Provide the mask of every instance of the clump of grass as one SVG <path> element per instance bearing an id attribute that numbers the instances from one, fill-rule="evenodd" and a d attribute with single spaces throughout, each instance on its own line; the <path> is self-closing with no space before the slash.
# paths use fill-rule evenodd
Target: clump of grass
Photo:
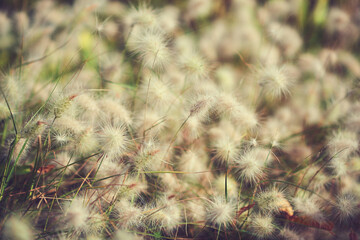
<path id="1" fill-rule="evenodd" d="M 128 4 L 122 2 L 77 0 L 70 4 L 44 0 L 35 2 L 23 11 L 7 13 L 0 11 L 0 61 L 3 67 L 0 82 L 0 238 L 9 239 L 302 239 L 320 239 L 327 234 L 339 239 L 349 235 L 354 240 L 359 233 L 359 154 L 358 79 L 360 75 L 358 56 L 359 31 L 356 27 L 356 13 L 342 3 L 319 1 L 312 7 L 304 1 L 210 1 L 198 0 Z"/>

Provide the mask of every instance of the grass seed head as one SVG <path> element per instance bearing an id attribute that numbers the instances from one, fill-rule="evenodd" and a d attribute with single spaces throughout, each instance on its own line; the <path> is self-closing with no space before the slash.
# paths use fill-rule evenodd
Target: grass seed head
<path id="1" fill-rule="evenodd" d="M 243 179 L 247 182 L 251 184 L 256 184 L 259 180 L 259 179 L 263 177 L 265 173 L 264 170 L 265 166 L 264 164 L 265 160 L 262 158 L 267 157 L 262 154 L 262 150 L 257 148 L 256 148 L 249 150 L 238 157 L 235 162 L 235 171 L 237 174 L 239 179 Z"/>
<path id="2" fill-rule="evenodd" d="M 194 149 L 192 149 L 182 153 L 182 154 L 179 158 L 179 164 L 178 168 L 182 171 L 190 173 L 193 172 L 198 172 L 205 171 L 207 170 L 206 163 L 206 159 L 204 155 Z M 197 174 L 196 173 L 192 174 L 188 174 L 184 176 L 188 178 L 197 179 L 201 177 L 201 174 Z"/>
<path id="3" fill-rule="evenodd" d="M 148 171 L 153 169 L 160 164 L 161 164 L 161 158 L 162 156 L 160 152 L 160 149 L 157 148 L 157 144 L 156 143 L 153 139 L 149 139 L 140 146 L 140 148 L 135 156 L 134 155 L 133 162 L 134 164 L 136 169 L 141 172 L 142 171 Z"/>
<path id="4" fill-rule="evenodd" d="M 358 140 L 356 135 L 354 132 L 344 131 L 338 131 L 333 134 L 330 138 L 327 146 L 329 151 L 330 157 L 337 158 L 341 158 L 345 159 L 346 158 L 353 152 L 358 148 Z"/>
<path id="5" fill-rule="evenodd" d="M 288 76 L 285 68 L 283 67 L 270 66 L 262 69 L 258 72 L 258 79 L 259 83 L 262 87 L 266 94 L 273 98 L 279 98 L 290 93 L 289 88 L 292 84 L 292 80 L 291 80 L 290 76 Z"/>
<path id="6" fill-rule="evenodd" d="M 278 213 L 285 210 L 290 209 L 289 213 L 292 215 L 292 209 L 288 201 L 285 197 L 284 191 L 279 190 L 275 187 L 272 188 L 258 193 L 255 199 L 256 204 L 259 210 L 263 213 Z"/>
<path id="7" fill-rule="evenodd" d="M 97 135 L 100 146 L 104 154 L 110 158 L 116 158 L 120 157 L 126 153 L 126 152 L 129 148 L 131 144 L 131 140 L 129 139 L 125 125 L 114 125 L 109 123 L 105 123 L 101 128 L 99 134 Z"/>
<path id="8" fill-rule="evenodd" d="M 128 125 L 132 124 L 132 118 L 131 114 L 121 101 L 114 96 L 110 95 L 109 95 L 102 98 L 97 101 L 98 106 L 101 110 L 99 113 L 102 119 L 108 119 L 106 120 L 111 121 L 114 123 L 119 124 L 124 123 Z"/>
<path id="9" fill-rule="evenodd" d="M 53 98 L 52 101 L 52 109 L 55 118 L 60 118 L 70 107 L 72 103 L 72 100 L 77 96 L 75 95 L 68 96 L 66 95 L 60 94 L 60 95 Z"/>
<path id="10" fill-rule="evenodd" d="M 169 199 L 169 198 L 165 196 L 156 203 L 155 208 L 154 206 L 147 217 L 151 224 L 155 227 L 159 229 L 163 229 L 165 231 L 169 233 L 173 232 L 179 225 L 182 219 L 182 213 L 181 206 L 173 199 Z"/>
<path id="11" fill-rule="evenodd" d="M 180 65 L 186 75 L 188 79 L 195 80 L 193 81 L 203 80 L 207 78 L 209 74 L 209 68 L 208 64 L 204 58 L 199 54 L 193 51 L 183 55 L 180 59 Z"/>
<path id="12" fill-rule="evenodd" d="M 270 238 L 275 235 L 276 227 L 273 222 L 273 217 L 269 215 L 263 215 L 256 213 L 257 214 L 252 214 L 252 215 L 249 220 L 249 229 L 250 233 L 256 237 L 258 239 L 266 239 Z"/>
<path id="13" fill-rule="evenodd" d="M 323 212 L 322 211 L 322 206 L 320 200 L 315 197 L 307 194 L 302 197 L 296 197 L 291 200 L 293 206 L 296 213 L 301 216 L 309 217 L 317 221 L 321 221 L 325 220 L 325 217 Z"/>
<path id="14" fill-rule="evenodd" d="M 84 197 L 78 196 L 71 201 L 66 201 L 63 205 L 65 222 L 68 227 L 72 228 L 77 232 L 83 232 L 85 228 L 86 229 L 90 215 L 90 210 L 86 203 L 86 200 L 82 198 Z"/>
<path id="15" fill-rule="evenodd" d="M 0 234 L 0 236 L 4 237 L 4 239 L 15 240 L 31 240 L 35 238 L 34 233 L 30 226 L 29 225 L 25 220 L 20 218 L 16 216 L 10 216 L 6 221 L 4 225 L 2 230 L 2 234 Z"/>
<path id="16" fill-rule="evenodd" d="M 157 26 L 158 24 L 158 17 L 156 11 L 146 4 L 142 3 L 136 8 L 137 7 L 132 7 L 126 14 L 123 19 L 123 21 L 128 28 L 132 28 L 136 26 L 146 27 L 150 27 Z"/>
<path id="17" fill-rule="evenodd" d="M 220 226 L 220 225 L 225 228 L 231 224 L 232 224 L 236 214 L 236 206 L 234 202 L 232 200 L 228 201 L 222 196 L 217 196 L 213 199 L 206 203 L 206 220 L 207 222 L 216 226 Z"/>
<path id="18" fill-rule="evenodd" d="M 339 8 L 334 7 L 330 9 L 327 19 L 325 29 L 326 27 L 326 30 L 329 34 L 340 33 L 344 32 L 345 28 L 346 30 L 347 28 L 351 22 L 350 16 L 344 11 L 343 10 Z"/>
<path id="19" fill-rule="evenodd" d="M 347 223 L 352 220 L 360 213 L 359 204 L 359 199 L 354 195 L 350 194 L 346 194 L 338 195 L 336 201 L 335 205 L 333 209 L 333 214 L 336 220 L 340 222 L 347 222 Z"/>
<path id="20" fill-rule="evenodd" d="M 144 210 L 129 201 L 125 199 L 126 200 L 120 200 L 120 201 L 116 203 L 115 207 L 116 211 L 116 216 L 119 220 L 119 223 L 121 227 L 125 228 L 134 226 L 137 227 L 141 226 L 143 219 L 143 212 Z"/>
<path id="21" fill-rule="evenodd" d="M 222 139 L 218 139 L 213 145 L 214 149 L 215 157 L 219 162 L 219 163 L 223 164 L 227 162 L 231 163 L 235 160 L 239 153 L 238 143 L 229 137 L 226 137 Z"/>
<path id="22" fill-rule="evenodd" d="M 98 140 L 96 137 L 94 130 L 90 128 L 89 128 L 85 130 L 76 138 L 77 145 L 75 147 L 75 152 L 80 155 L 82 156 L 89 155 L 93 154 L 98 147 Z"/>
<path id="23" fill-rule="evenodd" d="M 162 70 L 169 62 L 171 54 L 168 45 L 168 39 L 164 33 L 160 29 L 156 28 L 141 28 L 133 32 L 131 35 L 128 43 L 129 49 L 139 56 L 144 66 L 150 69 L 157 70 Z"/>

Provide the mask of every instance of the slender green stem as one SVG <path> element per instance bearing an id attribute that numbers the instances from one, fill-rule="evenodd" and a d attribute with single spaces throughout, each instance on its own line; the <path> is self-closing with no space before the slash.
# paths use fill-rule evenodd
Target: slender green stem
<path id="1" fill-rule="evenodd" d="M 222 224 L 220 223 L 219 227 L 217 233 L 218 231 L 216 240 L 220 239 L 219 238 L 221 227 Z"/>
<path id="2" fill-rule="evenodd" d="M 6 120 L 4 123 L 4 127 L 2 135 L 1 146 L 4 146 L 7 134 L 8 126 L 7 127 L 8 123 Z"/>
<path id="3" fill-rule="evenodd" d="M 228 150 L 226 161 L 226 166 L 225 181 L 225 197 L 227 203 L 228 201 L 228 164 L 229 152 Z"/>
<path id="4" fill-rule="evenodd" d="M 15 134 L 17 134 L 18 133 L 16 125 L 16 122 L 14 116 L 12 112 L 8 101 L 6 96 L 1 87 L 0 88 L 1 94 L 2 94 L 7 106 L 8 110 L 9 110 L 12 121 L 14 128 Z"/>
<path id="5" fill-rule="evenodd" d="M 28 139 L 26 139 L 14 163 L 10 170 L 10 171 L 6 179 L 6 186 L 10 180 L 11 177 L 13 173 L 18 161 L 20 158 L 20 157 L 24 150 L 28 141 Z"/>
<path id="6" fill-rule="evenodd" d="M 7 183 L 7 175 L 11 162 L 12 157 L 14 152 L 15 147 L 19 141 L 20 139 L 19 135 L 16 135 L 14 140 L 13 141 L 10 146 L 8 157 L 6 160 L 6 162 L 3 170 L 2 171 L 1 177 L 0 194 L 0 202 L 3 200 L 5 188 Z"/>

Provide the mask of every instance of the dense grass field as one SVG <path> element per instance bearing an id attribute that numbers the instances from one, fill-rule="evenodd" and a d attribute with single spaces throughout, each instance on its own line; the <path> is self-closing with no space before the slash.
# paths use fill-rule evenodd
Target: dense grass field
<path id="1" fill-rule="evenodd" d="M 360 159 L 359 154 L 360 118 L 360 6 L 358 1 L 304 0 L 199 0 L 141 1 L 79 0 L 70 1 L 40 0 L 3 0 L 0 6 L 0 239 L 24 240 L 33 239 L 108 239 L 124 240 L 141 239 L 268 239 L 303 240 L 358 239 L 360 234 Z"/>

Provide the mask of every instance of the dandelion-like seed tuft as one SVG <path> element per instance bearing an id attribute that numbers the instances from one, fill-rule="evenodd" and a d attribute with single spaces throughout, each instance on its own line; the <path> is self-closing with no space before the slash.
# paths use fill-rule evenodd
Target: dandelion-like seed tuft
<path id="1" fill-rule="evenodd" d="M 289 88 L 292 84 L 292 81 L 288 75 L 285 67 L 282 67 L 270 66 L 259 70 L 258 75 L 258 79 L 259 83 L 263 88 L 266 94 L 273 98 L 279 98 L 290 93 Z"/>
<path id="2" fill-rule="evenodd" d="M 126 151 L 129 147 L 131 142 L 128 137 L 125 125 L 113 125 L 108 123 L 103 126 L 102 126 L 99 134 L 98 135 L 99 142 L 101 147 L 101 149 L 108 157 L 112 158 L 121 157 Z"/>
<path id="3" fill-rule="evenodd" d="M 236 213 L 236 206 L 233 201 L 226 201 L 226 199 L 222 196 L 218 196 L 211 200 L 210 200 L 206 207 L 206 221 L 211 224 L 213 224 L 217 226 L 220 226 L 225 227 L 232 223 Z"/>
<path id="4" fill-rule="evenodd" d="M 162 31 L 157 28 L 148 28 L 144 29 L 140 29 L 132 34 L 129 40 L 129 46 L 130 50 L 139 55 L 140 59 L 142 60 L 142 64 L 146 67 L 152 69 L 162 69 L 168 62 L 170 58 L 170 51 L 168 47 L 167 48 L 168 43 L 168 39 Z"/>
<path id="5" fill-rule="evenodd" d="M 269 215 L 262 215 L 257 213 L 252 215 L 249 222 L 250 233 L 254 235 L 257 239 L 266 239 L 271 237 L 275 234 L 276 227 L 273 222 L 273 217 Z"/>

